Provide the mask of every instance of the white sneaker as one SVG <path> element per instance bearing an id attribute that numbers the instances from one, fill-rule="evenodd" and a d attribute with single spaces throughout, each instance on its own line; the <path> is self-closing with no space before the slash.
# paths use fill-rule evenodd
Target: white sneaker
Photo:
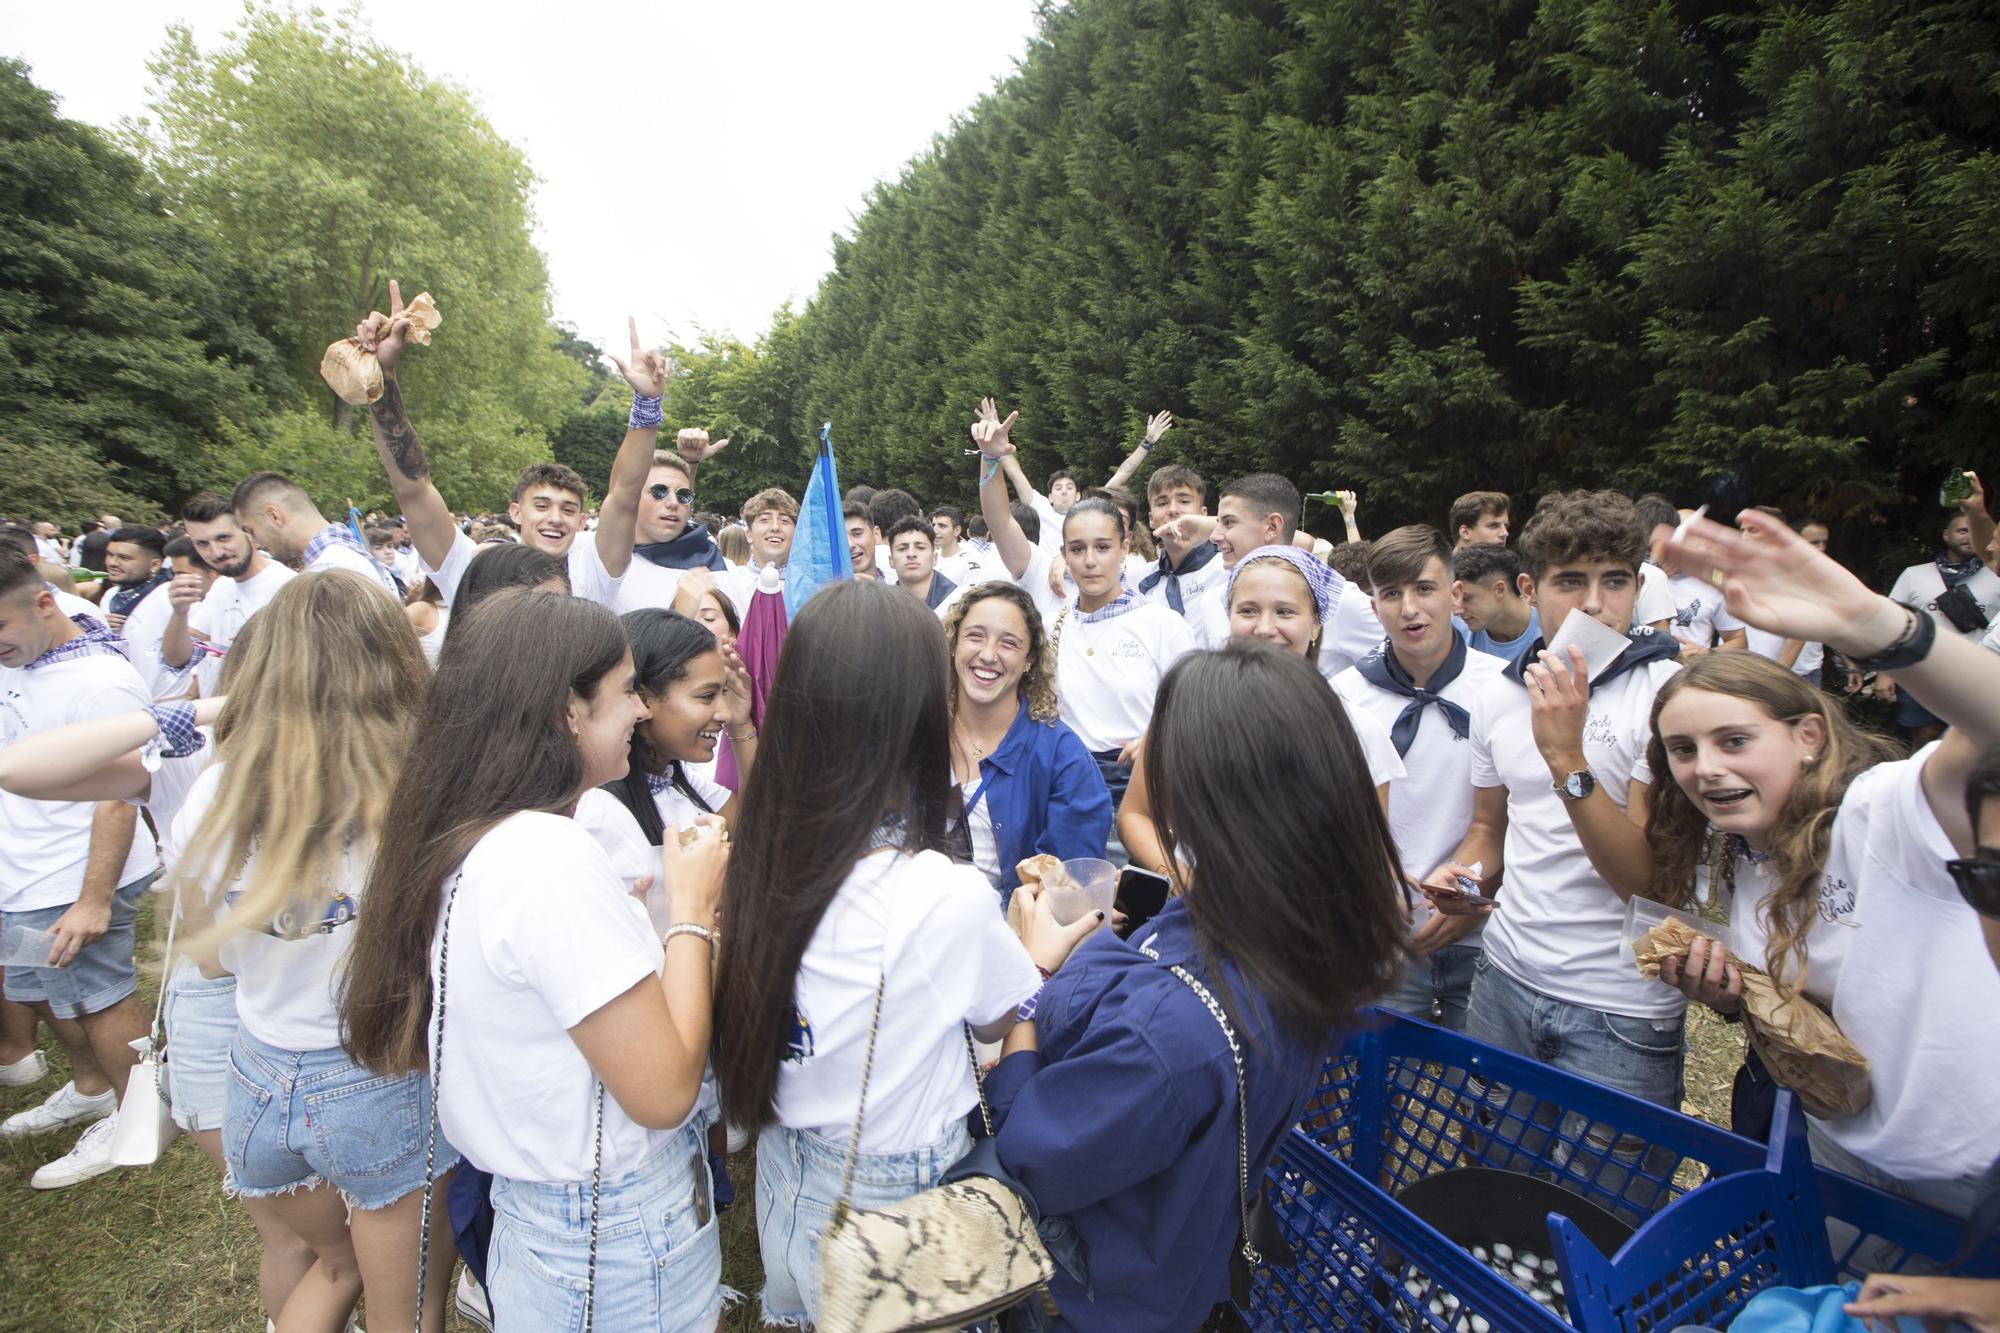
<path id="1" fill-rule="evenodd" d="M 726 1154 L 732 1156 L 745 1150 L 751 1144 L 752 1136 L 749 1131 L 729 1121 L 726 1125 Z"/>
<path id="2" fill-rule="evenodd" d="M 0 1064 L 0 1087 L 18 1087 L 31 1085 L 40 1081 L 47 1075 L 47 1063 L 45 1055 L 37 1048 L 21 1060 L 10 1064 Z"/>
<path id="3" fill-rule="evenodd" d="M 457 1311 L 462 1318 L 483 1329 L 492 1330 L 493 1325 L 489 1302 L 485 1292 L 468 1268 L 461 1267 L 456 1288 L 455 1304 Z"/>
<path id="4" fill-rule="evenodd" d="M 49 1190 L 67 1187 L 116 1169 L 116 1165 L 111 1159 L 111 1144 L 116 1122 L 115 1115 L 95 1122 L 86 1130 L 67 1154 L 41 1167 L 29 1178 L 31 1187 L 38 1190 Z"/>
<path id="5" fill-rule="evenodd" d="M 117 1102 L 115 1091 L 109 1089 L 95 1097 L 78 1094 L 73 1081 L 66 1083 L 41 1104 L 10 1116 L 0 1124 L 0 1136 L 15 1137 L 53 1132 L 65 1127 L 103 1119 L 115 1113 Z"/>

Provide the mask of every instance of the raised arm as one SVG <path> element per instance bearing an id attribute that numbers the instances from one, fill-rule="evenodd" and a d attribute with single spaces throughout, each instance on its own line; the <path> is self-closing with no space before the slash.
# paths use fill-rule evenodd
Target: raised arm
<path id="1" fill-rule="evenodd" d="M 1982 483 L 1975 472 L 1967 470 L 1964 474 L 1970 484 L 1971 490 L 1967 497 L 1961 501 L 1959 507 L 1968 517 L 1971 527 L 1971 537 L 1975 551 L 1981 561 L 2000 572 L 1991 552 L 1997 525 L 1988 509 Z"/>
<path id="2" fill-rule="evenodd" d="M 1011 458 L 1014 448 L 1009 437 L 1010 428 L 1018 418 L 1018 412 L 1012 413 L 1002 422 L 990 397 L 982 400 L 978 415 L 971 427 L 971 435 L 980 452 L 979 492 L 981 512 L 987 523 L 994 546 L 1011 578 L 1018 580 L 1026 571 L 1034 550 L 1011 510 L 1000 474 L 1001 466 Z"/>
<path id="3" fill-rule="evenodd" d="M 669 374 L 669 362 L 658 350 L 641 347 L 634 318 L 628 316 L 631 361 L 625 362 L 612 355 L 613 362 L 633 390 L 634 400 L 626 433 L 613 464 L 600 508 L 594 539 L 602 562 L 613 579 L 621 576 L 630 565 L 640 496 L 648 476 L 662 418 L 660 403 Z M 707 451 L 711 453 L 728 443 L 724 439 Z"/>
<path id="4" fill-rule="evenodd" d="M 711 442 L 707 431 L 699 428 L 683 428 L 677 434 L 675 450 L 689 465 L 687 470 L 691 487 L 697 469 L 702 462 L 728 447 L 731 441 L 726 437 Z"/>
<path id="5" fill-rule="evenodd" d="M 1753 509 L 1738 515 L 1741 532 L 1699 517 L 1675 529 L 1662 525 L 1655 535 L 1676 567 L 1703 578 L 1719 577 L 1729 611 L 1750 625 L 1806 642 L 1818 641 L 1860 666 L 1877 657 L 1897 662 L 1914 655 L 1917 660 L 1878 668 L 1918 695 L 1951 728 L 1924 767 L 1922 787 L 1939 824 L 1963 854 L 1969 854 L 1975 840 L 1964 801 L 1965 782 L 1981 751 L 2000 740 L 2000 659 L 1953 633 L 1941 632 L 1926 614 L 1871 591 L 1848 571 L 1777 520 Z"/>
<path id="6" fill-rule="evenodd" d="M 364 350 L 374 352 L 384 376 L 384 393 L 369 409 L 375 448 L 421 558 L 432 569 L 442 566 L 457 533 L 456 521 L 431 480 L 429 462 L 408 416 L 394 369 L 406 346 L 409 329 L 397 281 L 389 281 L 390 313 L 373 312 L 356 328 L 356 337 Z"/>
<path id="7" fill-rule="evenodd" d="M 191 610 L 202 601 L 205 591 L 199 573 L 176 573 L 170 584 L 168 594 L 171 613 L 161 640 L 160 659 L 168 670 L 178 672 L 187 667 L 193 655 L 193 640 L 190 621 Z"/>
<path id="8" fill-rule="evenodd" d="M 1172 412 L 1162 410 L 1148 419 L 1142 440 L 1107 481 L 1107 487 L 1120 487 L 1125 485 L 1173 423 Z"/>

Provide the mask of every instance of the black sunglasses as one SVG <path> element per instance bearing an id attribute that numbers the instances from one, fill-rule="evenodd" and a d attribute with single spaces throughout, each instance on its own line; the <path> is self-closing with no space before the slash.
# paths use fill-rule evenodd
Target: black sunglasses
<path id="1" fill-rule="evenodd" d="M 1991 918 L 2000 918 L 2000 860 L 1976 856 L 1946 860 L 1945 865 L 1964 900 L 1980 915 Z"/>
<path id="2" fill-rule="evenodd" d="M 687 487 L 672 488 L 664 484 L 656 484 L 649 487 L 647 492 L 655 501 L 664 501 L 671 496 L 681 505 L 691 507 L 695 498 L 692 489 Z"/>

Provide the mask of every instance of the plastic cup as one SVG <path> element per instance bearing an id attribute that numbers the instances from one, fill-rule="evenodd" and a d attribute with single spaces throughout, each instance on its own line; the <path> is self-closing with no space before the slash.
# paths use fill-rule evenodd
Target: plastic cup
<path id="1" fill-rule="evenodd" d="M 1090 912 L 1103 911 L 1108 923 L 1114 900 L 1117 871 L 1113 864 L 1101 858 L 1076 858 L 1061 863 L 1058 871 L 1043 881 L 1043 889 L 1048 895 L 1055 919 L 1062 925 L 1071 924 Z"/>
<path id="2" fill-rule="evenodd" d="M 54 938 L 51 933 L 18 926 L 7 929 L 0 938 L 0 967 L 9 966 L 47 968 L 49 955 Z"/>

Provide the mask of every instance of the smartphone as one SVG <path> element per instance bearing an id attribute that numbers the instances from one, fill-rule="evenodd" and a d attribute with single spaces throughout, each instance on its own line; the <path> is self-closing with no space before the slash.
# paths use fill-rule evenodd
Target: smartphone
<path id="1" fill-rule="evenodd" d="M 1125 937 L 1129 938 L 1164 907 L 1170 893 L 1170 881 L 1164 876 L 1129 864 L 1120 873 L 1115 887 L 1114 906 L 1126 915 Z"/>

